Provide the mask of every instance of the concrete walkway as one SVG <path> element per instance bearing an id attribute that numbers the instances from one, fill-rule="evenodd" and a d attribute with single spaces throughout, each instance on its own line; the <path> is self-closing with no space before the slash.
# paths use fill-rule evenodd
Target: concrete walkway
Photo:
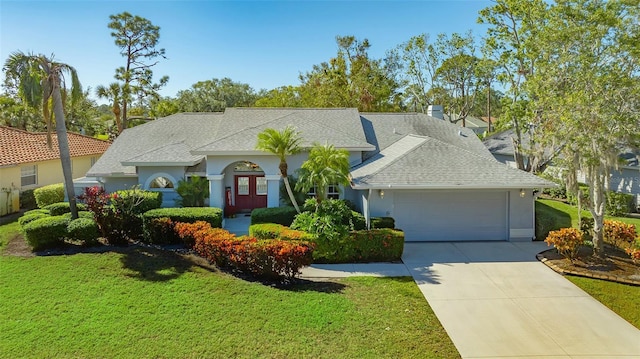
<path id="1" fill-rule="evenodd" d="M 535 254 L 547 249 L 546 244 L 538 242 L 517 243 L 501 242 L 452 243 L 406 243 L 404 251 L 403 264 L 314 265 L 303 270 L 302 276 L 307 278 L 334 277 L 355 275 L 394 276 L 411 274 L 463 358 L 640 358 L 640 331 L 567 280 L 535 259 Z"/>

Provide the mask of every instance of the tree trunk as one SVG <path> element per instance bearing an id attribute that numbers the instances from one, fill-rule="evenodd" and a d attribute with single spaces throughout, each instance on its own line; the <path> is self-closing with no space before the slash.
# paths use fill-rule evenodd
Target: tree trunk
<path id="1" fill-rule="evenodd" d="M 603 226 L 605 210 L 604 209 L 604 200 L 603 179 L 601 175 L 602 165 L 590 166 L 588 175 L 589 177 L 590 197 L 590 211 L 594 219 L 594 231 L 593 235 L 594 255 L 598 257 L 604 257 L 604 249 Z"/>
<path id="2" fill-rule="evenodd" d="M 54 87 L 52 92 L 53 102 L 53 107 L 56 123 L 56 131 L 62 167 L 66 193 L 69 201 L 72 219 L 78 219 L 78 213 L 75 192 L 73 185 L 73 179 L 70 152 L 67 134 L 65 118 L 63 108 L 59 83 L 57 79 L 53 85 Z"/>
<path id="3" fill-rule="evenodd" d="M 283 176 L 285 187 L 292 203 L 298 214 L 302 213 L 301 212 L 298 205 L 296 200 L 293 194 L 288 178 L 288 176 Z"/>

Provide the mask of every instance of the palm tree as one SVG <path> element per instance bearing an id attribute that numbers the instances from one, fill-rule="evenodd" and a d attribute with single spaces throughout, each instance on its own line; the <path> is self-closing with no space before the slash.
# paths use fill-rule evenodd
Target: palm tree
<path id="1" fill-rule="evenodd" d="M 114 82 L 107 87 L 100 85 L 96 88 L 96 94 L 98 98 L 108 100 L 112 102 L 112 111 L 115 117 L 118 133 L 122 133 L 123 129 L 121 118 L 121 109 L 120 105 L 121 95 L 121 88 L 119 84 Z"/>
<path id="2" fill-rule="evenodd" d="M 302 140 L 300 133 L 290 126 L 285 127 L 282 131 L 278 131 L 272 128 L 268 128 L 258 134 L 258 141 L 256 149 L 275 154 L 280 159 L 279 167 L 280 173 L 285 185 L 289 197 L 297 212 L 300 213 L 300 210 L 290 185 L 288 178 L 288 165 L 286 161 L 287 156 L 299 153 L 303 149 L 299 146 Z"/>
<path id="3" fill-rule="evenodd" d="M 51 134 L 52 128 L 52 122 L 55 117 L 56 131 L 66 191 L 73 219 L 78 218 L 75 193 L 73 183 L 70 152 L 63 106 L 66 89 L 64 74 L 70 74 L 72 103 L 81 98 L 82 94 L 81 86 L 75 69 L 69 65 L 53 61 L 53 55 L 49 58 L 43 55 L 28 54 L 18 51 L 11 54 L 5 63 L 3 69 L 8 77 L 15 79 L 19 85 L 19 94 L 27 104 L 33 107 L 41 107 L 44 121 L 47 125 L 47 142 L 50 149 L 52 148 Z M 63 87 L 65 91 L 61 91 Z"/>
<path id="4" fill-rule="evenodd" d="M 315 186 L 316 200 L 319 203 L 327 198 L 327 188 L 331 185 L 348 185 L 350 169 L 349 160 L 349 152 L 343 149 L 338 149 L 331 145 L 326 144 L 324 145 L 315 144 L 311 150 L 308 158 L 302 165 L 299 171 L 299 178 L 295 189 L 306 193 Z"/>

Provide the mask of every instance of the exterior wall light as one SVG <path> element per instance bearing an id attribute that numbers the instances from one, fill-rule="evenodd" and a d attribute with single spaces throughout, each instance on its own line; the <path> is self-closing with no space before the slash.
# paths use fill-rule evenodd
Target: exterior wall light
<path id="1" fill-rule="evenodd" d="M 520 193 L 520 197 L 523 198 L 525 197 L 526 193 L 524 189 L 521 189 L 519 195 Z"/>
<path id="2" fill-rule="evenodd" d="M 384 190 L 380 189 L 379 191 L 379 195 L 382 200 L 384 197 Z"/>

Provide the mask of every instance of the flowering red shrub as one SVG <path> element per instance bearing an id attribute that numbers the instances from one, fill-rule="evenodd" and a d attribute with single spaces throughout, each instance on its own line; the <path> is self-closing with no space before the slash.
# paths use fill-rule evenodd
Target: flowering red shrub
<path id="1" fill-rule="evenodd" d="M 627 224 L 622 222 L 610 220 L 604 220 L 603 232 L 605 241 L 617 247 L 621 248 L 623 245 L 627 247 L 633 243 L 636 237 L 636 230 L 635 225 L 631 224 Z"/>
<path id="2" fill-rule="evenodd" d="M 261 278 L 295 277 L 303 266 L 311 264 L 312 260 L 313 244 L 302 241 L 266 240 L 259 240 L 253 237 L 237 237 L 224 229 L 212 228 L 207 222 L 196 222 L 191 224 L 187 223 L 179 223 L 175 225 L 175 232 L 187 243 L 193 243 L 194 252 L 221 267 L 231 267 Z"/>
<path id="3" fill-rule="evenodd" d="M 578 229 L 572 228 L 561 228 L 560 230 L 550 231 L 545 241 L 549 246 L 553 245 L 559 253 L 566 258 L 572 260 L 576 258 L 579 245 L 583 243 L 582 234 Z"/>

